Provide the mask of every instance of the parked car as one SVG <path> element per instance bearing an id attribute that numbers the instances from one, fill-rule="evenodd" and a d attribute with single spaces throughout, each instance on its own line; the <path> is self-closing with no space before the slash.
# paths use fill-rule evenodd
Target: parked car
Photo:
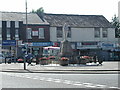
<path id="1" fill-rule="evenodd" d="M 5 62 L 5 58 L 3 54 L 1 52 L 0 54 L 0 64 Z"/>
<path id="2" fill-rule="evenodd" d="M 18 57 L 17 62 L 20 63 L 24 63 L 24 58 L 22 57 Z"/>

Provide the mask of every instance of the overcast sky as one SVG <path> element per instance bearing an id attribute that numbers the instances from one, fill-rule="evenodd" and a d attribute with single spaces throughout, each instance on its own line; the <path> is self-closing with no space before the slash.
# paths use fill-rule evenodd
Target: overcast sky
<path id="1" fill-rule="evenodd" d="M 118 17 L 118 1 L 120 1 L 120 0 L 27 0 L 28 4 L 28 12 L 32 11 L 33 8 L 35 10 L 41 7 L 43 7 L 46 14 L 47 13 L 64 14 L 71 14 L 88 15 L 102 15 L 106 17 L 110 22 L 115 13 Z M 0 11 L 17 12 L 25 12 L 25 0 L 1 0 L 0 5 Z"/>

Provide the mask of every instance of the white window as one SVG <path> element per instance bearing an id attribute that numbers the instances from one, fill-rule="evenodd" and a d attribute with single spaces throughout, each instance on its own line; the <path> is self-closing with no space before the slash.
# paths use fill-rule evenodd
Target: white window
<path id="1" fill-rule="evenodd" d="M 32 35 L 31 37 L 32 33 L 32 29 L 31 28 L 27 28 L 27 36 L 26 34 L 27 38 L 28 39 L 32 39 Z"/>
<path id="2" fill-rule="evenodd" d="M 102 34 L 103 38 L 107 38 L 108 36 L 108 32 L 107 28 L 102 28 Z"/>
<path id="3" fill-rule="evenodd" d="M 57 27 L 57 38 L 62 38 L 63 36 L 63 32 L 62 27 Z"/>
<path id="4" fill-rule="evenodd" d="M 10 21 L 7 21 L 7 28 L 10 28 Z"/>
<path id="5" fill-rule="evenodd" d="M 0 40 L 2 40 L 2 21 L 0 21 Z"/>
<path id="6" fill-rule="evenodd" d="M 0 26 L 0 37 L 2 37 L 2 28 Z"/>
<path id="7" fill-rule="evenodd" d="M 10 28 L 7 28 L 7 38 L 10 38 Z"/>
<path id="8" fill-rule="evenodd" d="M 15 29 L 15 40 L 19 40 L 19 29 Z"/>
<path id="9" fill-rule="evenodd" d="M 2 21 L 0 21 L 0 28 L 2 28 Z"/>
<path id="10" fill-rule="evenodd" d="M 96 38 L 100 38 L 100 28 L 94 28 L 94 37 Z"/>
<path id="11" fill-rule="evenodd" d="M 0 40 L 2 40 L 2 28 L 0 26 Z"/>
<path id="12" fill-rule="evenodd" d="M 15 28 L 19 28 L 19 21 L 15 21 Z"/>
<path id="13" fill-rule="evenodd" d="M 68 31 L 67 36 L 69 38 L 71 38 L 71 29 L 72 28 L 68 27 Z"/>
<path id="14" fill-rule="evenodd" d="M 32 32 L 32 36 L 38 36 L 38 31 L 37 30 L 33 30 Z"/>
<path id="15" fill-rule="evenodd" d="M 44 39 L 44 28 L 39 28 L 39 37 L 40 39 Z"/>

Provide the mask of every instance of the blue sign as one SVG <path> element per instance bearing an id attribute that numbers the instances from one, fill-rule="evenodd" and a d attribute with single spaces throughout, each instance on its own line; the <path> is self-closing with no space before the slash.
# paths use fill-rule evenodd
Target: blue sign
<path id="1" fill-rule="evenodd" d="M 53 46 L 53 43 L 51 42 L 34 42 L 33 41 L 32 46 Z"/>
<path id="2" fill-rule="evenodd" d="M 102 46 L 107 47 L 114 47 L 114 44 L 104 43 L 102 43 Z"/>
<path id="3" fill-rule="evenodd" d="M 3 47 L 4 45 L 7 46 L 16 46 L 16 40 L 3 40 L 2 43 Z"/>

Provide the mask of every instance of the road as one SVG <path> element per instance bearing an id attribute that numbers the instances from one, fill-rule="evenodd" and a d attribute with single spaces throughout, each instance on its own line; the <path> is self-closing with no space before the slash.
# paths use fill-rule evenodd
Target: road
<path id="1" fill-rule="evenodd" d="M 118 74 L 59 74 L 37 73 L 14 73 L 0 72 L 2 75 L 2 88 L 117 88 L 118 86 L 118 78 L 120 79 L 118 76 Z"/>

